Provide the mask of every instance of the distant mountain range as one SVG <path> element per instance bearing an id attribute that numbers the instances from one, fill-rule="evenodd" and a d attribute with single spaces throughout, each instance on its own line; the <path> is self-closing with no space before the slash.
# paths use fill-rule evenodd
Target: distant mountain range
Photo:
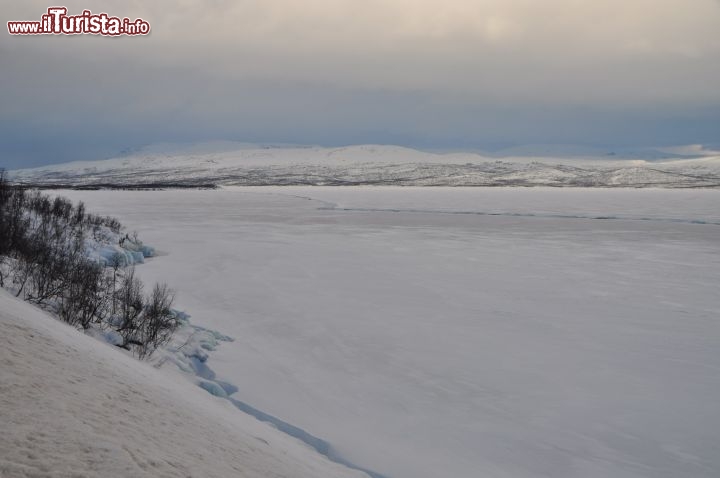
<path id="1" fill-rule="evenodd" d="M 573 146 L 527 146 L 486 153 L 432 153 L 397 146 L 365 145 L 334 148 L 287 145 L 262 145 L 227 142 L 215 142 L 184 145 L 168 144 L 152 145 L 109 160 L 74 162 L 10 172 L 10 178 L 17 183 L 42 187 L 204 187 L 230 185 L 387 185 L 422 186 L 514 186 L 720 188 L 720 152 L 706 150 L 699 146 L 657 149 L 607 151 Z"/>

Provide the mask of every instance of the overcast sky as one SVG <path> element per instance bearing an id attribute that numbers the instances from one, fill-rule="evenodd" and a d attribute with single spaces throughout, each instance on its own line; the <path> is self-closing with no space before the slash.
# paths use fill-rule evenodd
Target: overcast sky
<path id="1" fill-rule="evenodd" d="M 360 143 L 398 144 L 426 149 L 487 149 L 530 143 L 568 143 L 616 147 L 720 142 L 720 0 L 164 0 L 64 1 L 72 15 L 85 9 L 149 21 L 153 31 L 148 37 L 44 36 L 10 36 L 4 28 L 9 20 L 38 20 L 51 3 L 30 0 L 0 0 L 3 31 L 0 43 L 0 166 L 14 168 L 62 161 L 105 157 L 123 148 L 161 141 L 200 141 L 216 139 L 332 145 Z"/>

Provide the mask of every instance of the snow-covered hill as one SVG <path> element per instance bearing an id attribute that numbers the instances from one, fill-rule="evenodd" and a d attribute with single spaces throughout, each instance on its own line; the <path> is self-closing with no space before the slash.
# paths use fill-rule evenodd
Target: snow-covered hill
<path id="1" fill-rule="evenodd" d="M 592 150 L 564 149 L 554 156 L 556 149 L 539 149 L 508 150 L 490 156 L 471 153 L 430 153 L 397 146 L 366 145 L 334 148 L 291 146 L 264 146 L 241 143 L 222 142 L 189 145 L 156 145 L 109 160 L 69 163 L 38 168 L 13 171 L 10 177 L 19 183 L 50 186 L 154 186 L 249 185 L 363 185 L 464 186 L 549 186 L 572 187 L 720 187 L 720 155 L 699 149 L 680 152 L 651 150 L 612 154 Z"/>
<path id="2" fill-rule="evenodd" d="M 366 475 L 332 463 L 302 443 L 240 412 L 227 401 L 215 398 L 184 380 L 165 374 L 63 324 L 30 305 L 0 291 L 0 476 L 9 478 L 36 477 L 265 477 L 358 477 Z"/>

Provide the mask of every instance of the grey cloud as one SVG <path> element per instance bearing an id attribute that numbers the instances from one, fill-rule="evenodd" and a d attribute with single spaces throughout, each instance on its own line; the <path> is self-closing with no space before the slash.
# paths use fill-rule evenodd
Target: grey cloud
<path id="1" fill-rule="evenodd" d="M 590 144 L 640 144 L 717 141 L 720 112 L 720 92 L 715 83 L 720 74 L 720 5 L 712 0 L 608 0 L 604 2 L 557 0 L 458 0 L 441 3 L 427 0 L 385 0 L 229 1 L 81 2 L 66 2 L 71 14 L 86 8 L 151 21 L 153 32 L 145 38 L 49 37 L 8 37 L 0 43 L 0 162 L 13 166 L 109 154 L 115 149 L 153 141 L 223 139 L 317 143 L 390 142 L 422 147 L 483 147 L 531 142 L 574 142 Z M 10 3 L 2 9 L 2 20 L 37 19 L 48 5 L 34 0 Z"/>

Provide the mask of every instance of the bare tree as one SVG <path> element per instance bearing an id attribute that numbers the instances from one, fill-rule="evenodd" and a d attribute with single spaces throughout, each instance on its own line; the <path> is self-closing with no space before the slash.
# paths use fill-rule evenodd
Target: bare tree
<path id="1" fill-rule="evenodd" d="M 168 288 L 166 284 L 155 284 L 154 288 L 147 301 L 138 332 L 138 341 L 142 344 L 138 348 L 138 356 L 142 359 L 150 356 L 155 350 L 168 342 L 178 326 L 178 322 L 171 308 L 174 300 L 174 292 Z"/>
<path id="2" fill-rule="evenodd" d="M 70 267 L 68 282 L 65 293 L 62 298 L 62 304 L 60 308 L 60 316 L 67 322 L 73 325 L 79 325 L 86 330 L 94 322 L 101 322 L 105 317 L 108 309 L 110 295 L 107 289 L 109 285 L 108 276 L 101 265 L 84 258 L 78 258 Z"/>
<path id="3" fill-rule="evenodd" d="M 122 278 L 121 285 L 117 295 L 119 307 L 119 326 L 117 330 L 123 339 L 122 347 L 130 349 L 130 345 L 141 345 L 136 338 L 139 327 L 140 316 L 143 312 L 144 306 L 144 300 L 142 292 L 143 286 L 141 281 L 135 277 L 135 269 L 132 265 L 125 273 Z"/>
<path id="4" fill-rule="evenodd" d="M 112 286 L 111 290 L 112 310 L 112 315 L 116 315 L 117 289 L 117 283 L 118 271 L 122 266 L 124 261 L 122 257 L 118 252 L 111 257 L 109 261 L 108 266 L 112 268 Z"/>

